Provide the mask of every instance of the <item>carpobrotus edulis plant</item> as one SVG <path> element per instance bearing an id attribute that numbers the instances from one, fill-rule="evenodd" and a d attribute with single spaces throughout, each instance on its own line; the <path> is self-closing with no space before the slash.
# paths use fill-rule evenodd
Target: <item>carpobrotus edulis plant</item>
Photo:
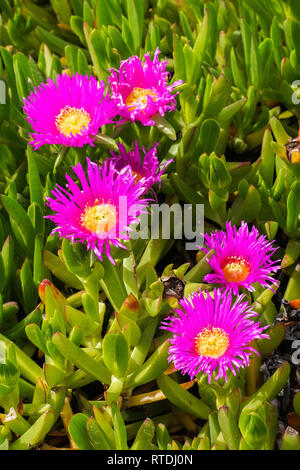
<path id="1" fill-rule="evenodd" d="M 144 191 L 144 180 L 136 181 L 135 176 L 129 173 L 124 174 L 116 172 L 113 162 L 108 160 L 101 166 L 87 159 L 87 178 L 80 162 L 73 170 L 80 182 L 82 190 L 67 173 L 66 178 L 68 185 L 69 192 L 58 185 L 52 192 L 53 196 L 47 199 L 48 206 L 56 213 L 48 216 L 56 225 L 52 233 L 58 232 L 61 237 L 69 239 L 73 242 L 78 241 L 86 244 L 88 249 L 92 249 L 101 261 L 103 253 L 114 263 L 110 250 L 111 244 L 117 247 L 125 248 L 120 239 L 124 240 L 129 239 L 130 225 L 139 221 L 138 216 L 144 211 L 148 201 L 140 198 Z"/>
<path id="2" fill-rule="evenodd" d="M 299 2 L 276 0 L 163 0 L 1 1 L 0 94 L 0 303 L 0 450 L 101 450 L 108 451 L 149 450 L 164 465 L 173 453 L 173 464 L 181 464 L 185 455 L 194 465 L 201 461 L 201 450 L 300 450 L 300 263 L 300 138 L 299 134 L 300 74 Z M 118 451 L 106 463 L 118 463 Z"/>
<path id="3" fill-rule="evenodd" d="M 24 101 L 24 110 L 33 129 L 31 145 L 36 149 L 45 144 L 59 144 L 72 147 L 81 147 L 86 144 L 93 145 L 94 138 L 102 125 L 111 123 L 116 113 L 116 108 L 107 94 L 105 95 L 105 88 L 104 81 L 99 82 L 93 77 L 83 76 L 78 74 L 70 76 L 66 74 L 57 75 L 55 82 L 49 78 L 32 92 Z"/>
<path id="4" fill-rule="evenodd" d="M 215 252 L 208 261 L 211 267 L 213 272 L 205 276 L 204 280 L 209 283 L 222 284 L 224 287 L 232 289 L 235 295 L 239 293 L 239 288 L 242 287 L 250 291 L 254 291 L 253 283 L 257 282 L 263 287 L 271 287 L 272 283 L 278 286 L 278 281 L 271 276 L 280 269 L 280 260 L 273 261 L 271 257 L 277 249 L 272 242 L 268 241 L 264 235 L 260 235 L 256 227 L 253 226 L 251 230 L 244 221 L 238 229 L 228 221 L 226 224 L 226 231 L 216 231 L 210 234 L 204 234 L 204 246 L 202 249 L 207 253 L 214 248 Z"/>
<path id="5" fill-rule="evenodd" d="M 144 155 L 142 157 L 137 140 L 135 142 L 135 146 L 127 152 L 124 145 L 120 143 L 118 144 L 120 155 L 112 151 L 113 160 L 115 163 L 116 170 L 122 171 L 129 166 L 136 177 L 137 181 L 144 177 L 144 186 L 146 191 L 156 183 L 160 184 L 162 175 L 167 167 L 174 159 L 170 159 L 161 165 L 157 156 L 157 143 L 150 149 L 146 152 L 143 148 Z"/>
<path id="6" fill-rule="evenodd" d="M 161 52 L 157 49 L 154 55 L 153 62 L 150 58 L 149 52 L 145 54 L 143 63 L 137 56 L 133 56 L 128 59 L 121 62 L 119 70 L 112 70 L 109 78 L 112 94 L 112 98 L 116 103 L 119 115 L 125 119 L 133 121 L 139 121 L 144 125 L 150 126 L 156 124 L 152 117 L 157 114 L 164 116 L 165 112 L 173 111 L 176 107 L 176 103 L 175 94 L 172 94 L 173 89 L 182 83 L 181 79 L 171 84 L 167 84 L 169 74 L 166 70 L 167 61 L 160 61 L 158 57 Z"/>
<path id="7" fill-rule="evenodd" d="M 201 370 L 206 373 L 210 382 L 215 371 L 215 380 L 223 376 L 227 382 L 227 371 L 230 370 L 235 376 L 239 369 L 249 366 L 250 355 L 258 352 L 250 346 L 251 340 L 270 337 L 264 332 L 267 327 L 252 319 L 258 315 L 244 299 L 244 295 L 240 295 L 235 301 L 231 290 L 225 291 L 216 288 L 212 293 L 199 291 L 194 293 L 190 296 L 179 301 L 180 308 L 174 309 L 174 315 L 168 317 L 162 324 L 162 328 L 174 333 L 170 340 L 171 346 L 169 350 L 169 361 L 174 363 L 175 368 L 180 370 L 184 374 L 188 374 L 192 380 Z"/>

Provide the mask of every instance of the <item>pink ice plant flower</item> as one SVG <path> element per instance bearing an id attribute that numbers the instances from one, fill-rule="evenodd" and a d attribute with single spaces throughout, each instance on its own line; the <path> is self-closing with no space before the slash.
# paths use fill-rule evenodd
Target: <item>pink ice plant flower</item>
<path id="1" fill-rule="evenodd" d="M 137 141 L 135 141 L 134 147 L 127 153 L 124 145 L 120 143 L 118 144 L 120 155 L 114 152 L 111 152 L 115 166 L 118 171 L 123 171 L 129 167 L 135 176 L 137 182 L 143 177 L 145 180 L 144 185 L 146 193 L 155 183 L 161 184 L 161 177 L 164 172 L 166 167 L 175 160 L 171 159 L 167 160 L 164 164 L 160 164 L 157 155 L 157 149 L 158 143 L 155 143 L 153 147 L 146 152 L 144 148 L 143 149 L 144 154 L 142 157 Z"/>
<path id="2" fill-rule="evenodd" d="M 213 272 L 205 276 L 204 280 L 209 283 L 222 284 L 225 288 L 233 290 L 234 294 L 238 295 L 240 286 L 250 291 L 256 290 L 253 285 L 256 281 L 263 287 L 267 287 L 272 289 L 271 284 L 278 286 L 278 281 L 270 275 L 276 273 L 280 268 L 280 260 L 271 260 L 272 256 L 277 249 L 264 235 L 259 235 L 258 231 L 254 226 L 249 230 L 248 225 L 243 221 L 238 229 L 229 222 L 226 223 L 226 231 L 216 231 L 210 234 L 204 234 L 204 247 L 201 249 L 207 253 L 214 249 L 215 253 L 207 260 Z"/>
<path id="3" fill-rule="evenodd" d="M 80 183 L 81 187 L 66 173 L 67 190 L 58 185 L 52 192 L 53 197 L 47 197 L 47 204 L 56 214 L 46 216 L 57 225 L 52 233 L 58 232 L 60 237 L 70 239 L 72 243 L 77 242 L 85 243 L 88 250 L 92 249 L 101 261 L 104 253 L 114 265 L 115 263 L 111 253 L 111 246 L 126 248 L 120 240 L 128 240 L 132 229 L 131 225 L 139 222 L 139 215 L 145 212 L 149 200 L 139 198 L 144 192 L 144 180 L 136 181 L 134 175 L 128 173 L 125 175 L 116 171 L 111 160 L 106 160 L 102 166 L 92 162 L 87 157 L 87 178 L 80 162 L 72 168 Z"/>
<path id="4" fill-rule="evenodd" d="M 175 94 L 172 94 L 173 89 L 184 82 L 179 80 L 170 85 L 167 84 L 169 73 L 165 71 L 167 65 L 167 61 L 159 61 L 160 50 L 155 51 L 153 62 L 150 58 L 149 53 L 144 54 L 144 63 L 136 56 L 131 57 L 121 62 L 119 70 L 111 69 L 111 75 L 108 79 L 111 87 L 112 95 L 112 99 L 116 102 L 118 109 L 118 114 L 126 120 L 139 121 L 144 125 L 152 126 L 156 124 L 152 117 L 157 114 L 164 116 L 165 112 L 174 110 L 176 106 Z"/>
<path id="5" fill-rule="evenodd" d="M 259 322 L 252 320 L 257 314 L 251 308 L 247 302 L 243 302 L 244 294 L 240 295 L 234 302 L 232 290 L 224 291 L 216 288 L 213 293 L 197 291 L 188 297 L 179 301 L 180 307 L 174 310 L 174 315 L 167 317 L 160 327 L 169 331 L 174 335 L 170 338 L 169 359 L 182 374 L 188 374 L 192 380 L 201 371 L 208 375 L 209 384 L 214 372 L 216 380 L 223 377 L 228 382 L 227 371 L 231 371 L 235 376 L 239 369 L 249 366 L 249 361 L 252 353 L 259 354 L 249 343 L 253 340 L 263 338 L 269 338 L 268 334 L 263 333 L 267 326 L 261 326 Z"/>
<path id="6" fill-rule="evenodd" d="M 104 91 L 105 86 L 104 81 L 98 82 L 94 77 L 77 73 L 71 76 L 64 74 L 57 76 L 55 80 L 48 78 L 46 82 L 35 88 L 25 100 L 23 108 L 34 131 L 31 135 L 33 139 L 30 143 L 36 149 L 45 144 L 59 144 L 72 147 L 81 147 L 87 144 L 93 145 L 94 138 L 102 125 L 111 123 L 116 114 L 116 108 L 109 97 Z"/>

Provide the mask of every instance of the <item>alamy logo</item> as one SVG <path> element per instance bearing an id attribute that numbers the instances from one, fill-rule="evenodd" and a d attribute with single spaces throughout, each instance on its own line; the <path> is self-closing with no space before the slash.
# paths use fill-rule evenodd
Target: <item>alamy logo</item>
<path id="1" fill-rule="evenodd" d="M 204 204 L 198 204 L 194 205 L 190 204 L 185 204 L 182 206 L 177 203 L 171 205 L 165 204 L 154 204 L 150 205 L 150 212 L 140 215 L 140 222 L 139 226 L 135 226 L 130 234 L 130 239 L 160 239 L 168 239 L 172 238 L 177 239 L 184 239 L 188 240 L 185 245 L 186 250 L 198 250 L 203 246 L 204 220 Z"/>
<path id="2" fill-rule="evenodd" d="M 175 239 L 186 240 L 185 246 L 186 250 L 198 250 L 203 246 L 204 240 L 204 204 L 185 204 L 181 205 L 177 203 L 171 205 L 165 204 L 151 204 L 148 211 L 140 214 L 138 224 L 132 224 L 129 229 L 118 231 L 119 227 L 128 227 L 128 209 L 126 196 L 120 196 L 118 203 L 118 222 L 116 225 L 113 218 L 107 222 L 106 230 L 103 230 L 103 218 L 97 216 L 95 229 L 99 237 L 108 238 L 114 238 L 117 236 L 122 240 L 133 239 L 162 239 L 166 240 Z"/>
<path id="3" fill-rule="evenodd" d="M 293 82 L 291 86 L 294 91 L 294 92 L 292 95 L 292 102 L 294 105 L 298 105 L 300 102 L 300 80 L 296 80 L 294 81 Z"/>
<path id="4" fill-rule="evenodd" d="M 0 80 L 0 105 L 2 104 L 6 104 L 6 83 L 2 80 Z"/>
<path id="5" fill-rule="evenodd" d="M 292 350 L 296 350 L 292 353 L 291 357 L 291 360 L 294 365 L 299 365 L 300 363 L 300 338 L 299 340 L 295 340 L 293 341 L 291 346 Z"/>

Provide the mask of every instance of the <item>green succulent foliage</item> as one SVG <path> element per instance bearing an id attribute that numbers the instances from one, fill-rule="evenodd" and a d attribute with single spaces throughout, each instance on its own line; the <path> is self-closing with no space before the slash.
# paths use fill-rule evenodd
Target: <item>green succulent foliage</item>
<path id="1" fill-rule="evenodd" d="M 74 415 L 70 422 L 70 430 L 72 438 L 79 449 L 111 449 L 128 450 L 128 440 L 131 444 L 130 449 L 151 450 L 159 449 L 168 450 L 214 450 L 218 449 L 239 450 L 251 449 L 262 450 L 272 450 L 276 439 L 277 421 L 277 408 L 269 402 L 285 384 L 288 378 L 289 370 L 288 364 L 284 364 L 246 403 L 242 403 L 239 388 L 232 388 L 238 384 L 233 381 L 230 385 L 231 393 L 223 387 L 212 387 L 214 394 L 219 398 L 226 395 L 226 401 L 223 405 L 207 406 L 208 399 L 199 400 L 167 375 L 163 374 L 157 379 L 157 383 L 167 399 L 177 408 L 191 415 L 207 421 L 196 427 L 197 431 L 192 441 L 186 440 L 184 444 L 172 439 L 167 428 L 169 424 L 170 416 L 166 414 L 160 417 L 147 418 L 136 426 L 130 424 L 126 425 L 126 419 L 129 415 L 128 411 L 121 411 L 115 404 L 112 410 L 112 416 L 107 415 L 106 405 L 94 406 L 89 417 L 82 414 Z M 101 430 L 115 447 L 111 447 L 103 438 L 97 442 L 97 436 L 101 436 Z M 174 411 L 175 422 L 179 415 Z M 134 439 L 133 429 L 138 430 Z M 108 423 L 109 419 L 109 432 L 105 430 Z"/>
<path id="2" fill-rule="evenodd" d="M 300 42 L 299 7 L 296 1 L 262 0 L 205 1 L 201 0 L 55 0 L 40 2 L 29 0 L 0 0 L 0 77 L 5 85 L 5 104 L 0 104 L 0 295 L 0 405 L 2 409 L 0 432 L 0 449 L 22 450 L 43 446 L 51 429 L 64 426 L 72 447 L 84 450 L 139 449 L 162 450 L 273 449 L 276 444 L 278 414 L 272 401 L 285 386 L 289 375 L 289 364 L 284 364 L 262 385 L 258 364 L 254 358 L 245 374 L 209 385 L 205 376 L 199 375 L 197 381 L 184 382 L 179 373 L 171 369 L 168 361 L 169 335 L 159 329 L 159 323 L 171 309 L 178 306 L 178 297 L 165 295 L 164 280 L 173 275 L 183 283 L 185 295 L 206 286 L 203 280 L 210 268 L 206 257 L 199 253 L 195 265 L 184 264 L 176 268 L 168 264 L 167 255 L 176 245 L 175 240 L 135 240 L 128 243 L 127 249 L 113 252 L 116 266 L 105 260 L 101 263 L 81 245 L 63 241 L 52 235 L 45 199 L 55 184 L 64 185 L 64 176 L 70 167 L 80 162 L 84 165 L 86 154 L 102 162 L 116 146 L 119 138 L 129 147 L 137 140 L 148 149 L 157 140 L 160 159 L 174 159 L 163 178 L 160 195 L 167 203 L 176 202 L 205 205 L 205 231 L 224 227 L 228 219 L 238 226 L 242 220 L 253 223 L 272 241 L 282 231 L 288 243 L 281 251 L 283 272 L 289 277 L 284 296 L 287 300 L 300 299 L 299 257 L 300 253 L 300 205 L 299 160 L 289 157 L 286 146 L 298 133 L 299 106 L 294 102 L 298 95 L 300 70 Z M 102 128 L 95 148 L 72 149 L 49 146 L 34 152 L 29 144 L 31 128 L 22 111 L 23 98 L 49 77 L 53 79 L 61 72 L 87 74 L 106 81 L 109 70 L 131 55 L 153 54 L 158 47 L 167 60 L 172 81 L 180 79 L 185 83 L 177 87 L 177 110 L 155 120 L 155 126 L 147 128 L 137 124 Z M 278 312 L 272 302 L 273 291 L 256 288 L 252 300 L 263 324 L 272 325 Z M 257 346 L 262 356 L 270 355 L 283 340 L 284 332 L 280 325 L 268 329 L 271 339 L 258 341 Z M 282 449 L 299 449 L 299 435 L 288 427 L 280 444 Z M 96 382 L 104 388 L 100 399 L 90 400 L 84 387 Z M 300 415 L 299 392 L 293 399 L 294 411 Z M 173 438 L 179 430 L 185 440 Z M 73 415 L 72 408 L 74 401 L 79 412 Z"/>

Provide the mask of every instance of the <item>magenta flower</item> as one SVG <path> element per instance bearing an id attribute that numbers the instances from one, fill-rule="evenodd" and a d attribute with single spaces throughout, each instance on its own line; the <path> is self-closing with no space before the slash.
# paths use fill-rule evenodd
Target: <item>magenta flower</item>
<path id="1" fill-rule="evenodd" d="M 213 295 L 208 292 L 202 293 L 201 290 L 179 301 L 180 308 L 175 309 L 175 315 L 167 318 L 162 324 L 162 328 L 170 331 L 174 335 L 170 340 L 171 346 L 169 350 L 169 362 L 173 362 L 176 369 L 180 370 L 184 374 L 189 374 L 192 380 L 201 370 L 207 374 L 209 383 L 214 372 L 216 372 L 215 380 L 222 377 L 227 381 L 227 372 L 229 368 L 235 376 L 240 368 L 247 367 L 252 353 L 260 354 L 250 346 L 251 340 L 270 337 L 262 332 L 268 327 L 264 327 L 249 318 L 258 315 L 251 308 L 247 302 L 241 302 L 245 295 L 240 295 L 233 304 L 232 290 L 224 291 L 215 288 Z"/>
<path id="2" fill-rule="evenodd" d="M 116 115 L 116 109 L 109 97 L 104 95 L 104 80 L 100 83 L 93 77 L 83 76 L 77 73 L 71 77 L 65 74 L 58 75 L 55 82 L 49 78 L 32 92 L 24 101 L 24 110 L 33 129 L 31 145 L 36 149 L 45 144 L 60 144 L 66 146 L 81 147 L 86 144 L 93 145 L 94 138 L 102 125 L 112 122 L 112 118 Z"/>
<path id="3" fill-rule="evenodd" d="M 66 173 L 69 191 L 57 185 L 56 189 L 52 190 L 53 198 L 47 198 L 47 203 L 56 214 L 48 216 L 57 226 L 52 233 L 58 232 L 60 237 L 67 238 L 74 242 L 87 243 L 87 249 L 92 249 L 102 261 L 102 253 L 106 254 L 110 261 L 115 264 L 110 252 L 112 246 L 126 248 L 120 241 L 129 239 L 129 233 L 132 229 L 130 225 L 139 222 L 138 216 L 145 211 L 148 200 L 138 198 L 144 193 L 143 180 L 136 182 L 134 175 L 124 175 L 116 171 L 112 161 L 105 161 L 101 167 L 87 159 L 87 179 L 80 163 L 72 169 L 80 181 L 82 190 Z"/>
<path id="4" fill-rule="evenodd" d="M 144 184 L 145 192 L 157 182 L 161 183 L 161 177 L 164 172 L 167 165 L 173 161 L 173 159 L 169 159 L 168 161 L 161 165 L 157 157 L 157 147 L 158 143 L 155 143 L 154 147 L 147 152 L 143 149 L 144 155 L 142 159 L 137 141 L 135 141 L 135 147 L 127 153 L 124 145 L 120 143 L 118 144 L 120 153 L 119 155 L 111 151 L 116 169 L 121 171 L 129 166 L 137 181 L 143 178 L 145 179 Z"/>
<path id="5" fill-rule="evenodd" d="M 109 79 L 112 93 L 112 98 L 117 104 L 118 110 L 118 114 L 128 120 L 136 121 L 137 120 L 141 121 L 143 125 L 155 125 L 155 121 L 151 118 L 159 112 L 163 117 L 166 111 L 173 111 L 176 107 L 176 99 L 172 93 L 173 88 L 184 82 L 180 80 L 175 82 L 171 85 L 167 85 L 168 74 L 165 70 L 168 61 L 159 61 L 158 56 L 160 52 L 157 48 L 152 62 L 148 53 L 144 55 L 145 61 L 143 62 L 136 56 L 131 57 L 121 62 L 119 71 L 112 69 Z"/>
<path id="6" fill-rule="evenodd" d="M 242 222 L 239 230 L 228 221 L 226 224 L 226 232 L 222 231 L 216 231 L 211 234 L 204 234 L 205 247 L 201 248 L 207 253 L 214 248 L 215 252 L 208 262 L 212 269 L 213 273 L 206 275 L 204 280 L 209 283 L 214 283 L 221 284 L 227 288 L 232 288 L 235 295 L 239 294 L 239 287 L 243 287 L 250 291 L 254 291 L 253 283 L 258 282 L 264 287 L 270 287 L 270 282 L 278 286 L 278 281 L 269 275 L 280 269 L 280 260 L 272 261 L 271 257 L 277 249 L 264 235 L 259 236 L 258 230 L 253 226 L 250 232 L 246 223 Z"/>

